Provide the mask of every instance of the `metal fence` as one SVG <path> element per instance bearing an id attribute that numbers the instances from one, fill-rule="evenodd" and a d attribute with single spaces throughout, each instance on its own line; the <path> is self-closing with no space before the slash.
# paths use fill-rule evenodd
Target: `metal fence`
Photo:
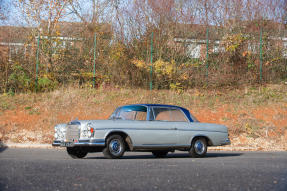
<path id="1" fill-rule="evenodd" d="M 12 39 L 0 43 L 1 58 L 0 62 L 1 76 L 0 92 L 39 91 L 46 91 L 67 84 L 76 84 L 80 87 L 117 86 L 136 87 L 154 89 L 185 89 L 197 86 L 211 86 L 234 85 L 250 83 L 268 83 L 279 82 L 287 79 L 287 34 L 284 29 L 273 30 L 267 27 L 257 27 L 253 30 L 234 29 L 211 26 L 198 27 L 190 26 L 181 33 L 175 33 L 167 38 L 162 36 L 157 30 L 146 34 L 145 38 L 127 42 L 116 41 L 113 37 L 105 38 L 104 33 L 95 33 L 87 37 L 78 38 L 66 36 L 47 36 L 34 34 L 30 40 L 25 39 L 20 42 Z M 178 26 L 177 30 L 182 29 Z"/>

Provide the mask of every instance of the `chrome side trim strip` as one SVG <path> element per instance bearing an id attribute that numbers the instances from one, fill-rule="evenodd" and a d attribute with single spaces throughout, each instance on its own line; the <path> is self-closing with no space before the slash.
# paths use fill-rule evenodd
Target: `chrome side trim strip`
<path id="1" fill-rule="evenodd" d="M 105 141 L 105 139 L 81 139 L 83 140 L 79 140 L 79 143 L 89 142 L 92 143 L 104 143 Z"/>
<path id="2" fill-rule="evenodd" d="M 141 145 L 134 145 L 134 148 L 180 148 L 185 147 L 189 147 L 192 145 L 180 145 L 164 144 L 159 144 L 161 145 L 157 144 L 145 144 Z"/>
<path id="3" fill-rule="evenodd" d="M 213 132 L 224 133 L 228 133 L 223 131 L 218 131 L 204 130 L 200 130 L 188 129 L 184 130 L 186 129 L 180 129 L 178 128 L 176 129 L 173 127 L 169 128 L 96 128 L 96 130 L 130 130 L 128 131 L 133 130 L 170 130 L 185 131 L 192 131 L 199 132 L 197 131 L 204 132 Z"/>

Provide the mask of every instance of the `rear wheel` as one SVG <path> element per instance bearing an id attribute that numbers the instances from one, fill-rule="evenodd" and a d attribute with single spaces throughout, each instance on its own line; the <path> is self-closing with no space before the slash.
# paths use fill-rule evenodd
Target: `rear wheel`
<path id="1" fill-rule="evenodd" d="M 125 149 L 125 144 L 123 138 L 119 135 L 110 135 L 112 136 L 108 137 L 106 144 L 106 146 L 103 151 L 104 156 L 107 158 L 113 159 L 117 159 L 124 155 Z"/>
<path id="2" fill-rule="evenodd" d="M 84 150 L 79 147 L 67 147 L 67 152 L 69 155 L 70 156 L 75 159 L 84 158 L 87 154 L 88 152 Z"/>
<path id="3" fill-rule="evenodd" d="M 155 157 L 160 158 L 166 157 L 166 156 L 168 153 L 168 151 L 153 151 L 152 153 Z"/>
<path id="4" fill-rule="evenodd" d="M 206 139 L 201 137 L 202 138 L 196 138 L 192 143 L 191 147 L 189 151 L 189 155 L 192 157 L 195 157 L 200 158 L 205 156 L 207 151 L 207 144 Z"/>

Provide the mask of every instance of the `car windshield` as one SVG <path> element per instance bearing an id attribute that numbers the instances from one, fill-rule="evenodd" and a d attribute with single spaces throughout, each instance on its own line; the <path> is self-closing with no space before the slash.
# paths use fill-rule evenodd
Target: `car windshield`
<path id="1" fill-rule="evenodd" d="M 147 107 L 143 106 L 124 106 L 119 108 L 110 116 L 109 120 L 110 119 L 114 119 L 129 120 L 138 120 L 143 121 L 141 120 L 146 120 L 147 116 Z"/>

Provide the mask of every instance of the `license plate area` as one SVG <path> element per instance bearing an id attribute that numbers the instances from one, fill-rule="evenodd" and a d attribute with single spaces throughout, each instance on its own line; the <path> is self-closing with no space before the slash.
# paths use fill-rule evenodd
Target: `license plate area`
<path id="1" fill-rule="evenodd" d="M 61 142 L 60 145 L 62 147 L 73 147 L 74 145 L 74 143 L 72 142 Z"/>

